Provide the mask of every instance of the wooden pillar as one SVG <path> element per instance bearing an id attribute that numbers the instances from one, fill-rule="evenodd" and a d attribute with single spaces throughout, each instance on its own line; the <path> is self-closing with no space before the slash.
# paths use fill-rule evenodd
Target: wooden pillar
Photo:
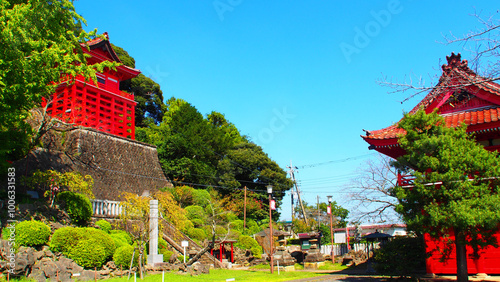
<path id="1" fill-rule="evenodd" d="M 233 242 L 229 243 L 231 244 L 231 262 L 234 263 L 234 253 Z"/>
<path id="2" fill-rule="evenodd" d="M 220 262 L 222 262 L 222 253 L 223 243 L 221 242 L 219 246 L 219 252 L 220 258 Z"/>

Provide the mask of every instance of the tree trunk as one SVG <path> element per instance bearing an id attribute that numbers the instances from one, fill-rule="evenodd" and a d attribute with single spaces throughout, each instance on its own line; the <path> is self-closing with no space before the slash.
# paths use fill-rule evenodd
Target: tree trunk
<path id="1" fill-rule="evenodd" d="M 462 282 L 469 281 L 468 278 L 467 260 L 466 247 L 464 243 L 465 241 L 465 236 L 458 230 L 454 230 L 455 236 L 456 253 L 457 271 L 457 282 Z"/>
<path id="2" fill-rule="evenodd" d="M 213 246 L 210 242 L 206 247 L 199 252 L 192 258 L 187 262 L 188 267 L 190 265 L 191 265 L 199 259 L 200 259 L 203 254 L 204 254 L 212 248 L 213 248 Z"/>

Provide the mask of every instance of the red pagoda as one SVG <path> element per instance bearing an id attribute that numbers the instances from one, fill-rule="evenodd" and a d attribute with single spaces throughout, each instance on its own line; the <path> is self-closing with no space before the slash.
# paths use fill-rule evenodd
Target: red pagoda
<path id="1" fill-rule="evenodd" d="M 135 106 L 134 95 L 119 90 L 119 86 L 120 82 L 137 76 L 141 71 L 123 65 L 116 67 L 116 70 L 107 69 L 102 73 L 97 73 L 97 84 L 91 81 L 86 81 L 84 77 L 79 75 L 74 79 L 69 79 L 60 82 L 47 109 L 47 113 L 51 116 L 68 123 L 96 129 L 96 130 L 127 138 L 135 139 Z M 110 44 L 108 34 L 104 32 L 105 38 L 97 38 L 88 42 L 81 44 L 83 52 L 91 56 L 87 60 L 88 65 L 107 61 L 121 62 Z"/>
<path id="2" fill-rule="evenodd" d="M 465 123 L 468 133 L 474 133 L 475 139 L 489 151 L 500 151 L 500 85 L 476 74 L 469 68 L 466 60 L 461 60 L 461 55 L 452 53 L 447 59 L 447 65 L 442 66 L 443 73 L 438 83 L 428 95 L 409 112 L 414 113 L 423 107 L 427 114 L 435 110 L 444 118 L 448 127 L 455 127 Z M 398 143 L 398 136 L 405 134 L 405 130 L 397 128 L 396 124 L 383 129 L 372 131 L 366 131 L 366 135 L 361 137 L 370 144 L 369 148 L 396 159 L 405 153 Z M 467 256 L 468 274 L 484 273 L 491 274 L 500 274 L 500 248 L 487 247 L 479 250 L 479 257 L 474 256 L 472 248 L 467 247 Z M 452 274 L 457 272 L 456 257 L 454 250 L 448 260 L 440 261 L 441 255 L 437 252 L 432 252 L 439 246 L 443 246 L 444 242 L 433 240 L 426 235 L 426 251 L 432 255 L 426 260 L 427 272 L 434 274 Z M 411 184 L 411 177 L 398 175 L 398 184 L 402 186 Z M 496 235 L 500 243 L 500 231 Z"/>

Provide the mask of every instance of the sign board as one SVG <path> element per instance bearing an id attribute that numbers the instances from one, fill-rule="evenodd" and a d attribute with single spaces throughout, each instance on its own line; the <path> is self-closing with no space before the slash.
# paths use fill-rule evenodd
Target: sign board
<path id="1" fill-rule="evenodd" d="M 181 241 L 181 247 L 188 247 L 189 243 L 188 241 Z"/>

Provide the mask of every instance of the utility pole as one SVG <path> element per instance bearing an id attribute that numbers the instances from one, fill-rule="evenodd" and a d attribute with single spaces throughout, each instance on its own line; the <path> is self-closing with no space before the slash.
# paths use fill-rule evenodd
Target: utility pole
<path id="1" fill-rule="evenodd" d="M 317 195 L 317 216 L 318 228 L 318 232 L 320 229 L 320 215 L 319 200 L 319 195 Z"/>
<path id="2" fill-rule="evenodd" d="M 248 187 L 244 186 L 244 227 L 243 231 L 245 231 L 246 227 L 246 210 L 247 194 L 247 188 Z"/>
<path id="3" fill-rule="evenodd" d="M 297 169 L 297 167 L 293 167 L 292 164 L 291 160 L 290 162 L 290 166 L 288 166 L 286 167 L 290 169 L 289 172 L 291 179 L 293 182 L 296 189 L 297 194 L 299 203 L 301 208 L 305 223 L 308 225 L 308 221 L 302 201 L 300 196 L 300 192 L 295 179 L 294 174 L 295 169 Z"/>

